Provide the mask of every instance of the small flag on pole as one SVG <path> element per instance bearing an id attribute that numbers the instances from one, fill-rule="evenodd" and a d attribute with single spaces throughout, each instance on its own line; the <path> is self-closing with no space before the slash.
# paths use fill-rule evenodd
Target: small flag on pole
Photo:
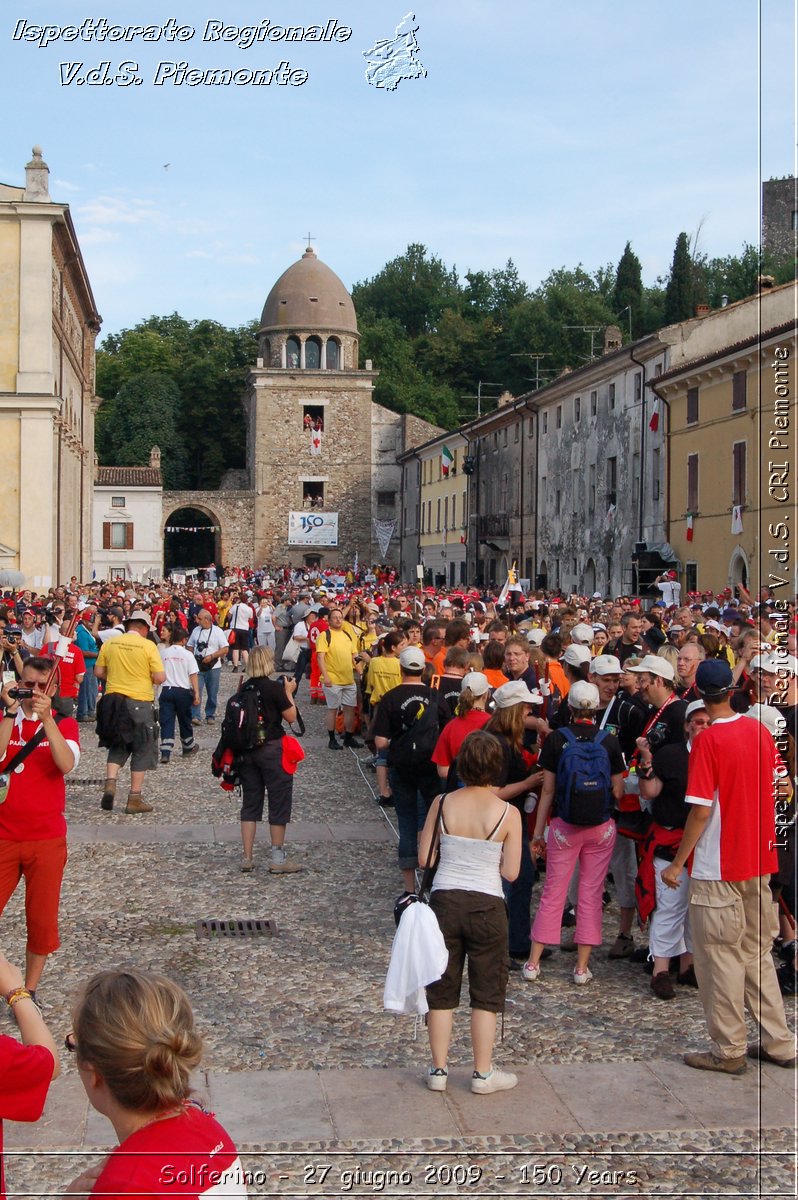
<path id="1" fill-rule="evenodd" d="M 443 477 L 448 477 L 450 468 L 454 460 L 454 456 L 447 446 L 444 443 L 441 453 L 441 468 Z"/>
<path id="2" fill-rule="evenodd" d="M 686 520 L 686 540 L 692 543 L 694 534 L 693 523 L 694 519 L 692 514 L 688 514 Z"/>

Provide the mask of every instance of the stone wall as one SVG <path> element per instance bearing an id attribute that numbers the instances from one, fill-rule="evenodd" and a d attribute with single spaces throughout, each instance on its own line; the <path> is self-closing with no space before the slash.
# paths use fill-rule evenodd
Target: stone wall
<path id="1" fill-rule="evenodd" d="M 780 259 L 787 259 L 795 255 L 796 233 L 792 225 L 793 213 L 798 211 L 798 200 L 796 190 L 796 180 L 793 176 L 782 179 L 771 179 L 762 183 L 762 232 L 763 248 L 766 254 L 771 254 Z"/>
<path id="2" fill-rule="evenodd" d="M 255 497 L 252 491 L 233 492 L 207 491 L 163 491 L 163 527 L 167 524 L 173 513 L 180 508 L 196 508 L 203 512 L 217 525 L 221 526 L 220 563 L 225 566 L 238 566 L 255 564 L 254 544 Z"/>

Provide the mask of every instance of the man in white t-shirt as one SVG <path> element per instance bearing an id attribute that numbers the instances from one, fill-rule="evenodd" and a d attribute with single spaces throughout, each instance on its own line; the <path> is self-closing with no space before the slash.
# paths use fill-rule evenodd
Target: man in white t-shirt
<path id="1" fill-rule="evenodd" d="M 198 668 L 199 702 L 192 707 L 192 725 L 201 725 L 202 692 L 206 691 L 205 712 L 206 723 L 215 724 L 221 673 L 221 659 L 227 655 L 229 647 L 226 634 L 214 622 L 210 612 L 206 609 L 200 609 L 197 615 L 197 623 L 189 638 L 188 649 L 194 654 Z"/>
<path id="2" fill-rule="evenodd" d="M 680 603 L 681 587 L 674 569 L 659 575 L 655 581 L 656 586 L 660 592 L 663 600 L 667 607 L 678 607 Z"/>
<path id="3" fill-rule="evenodd" d="M 229 643 L 232 647 L 232 653 L 233 673 L 238 673 L 240 659 L 245 667 L 248 660 L 251 622 L 254 622 L 255 614 L 251 606 L 238 597 L 232 605 L 228 613 L 228 631 L 234 633 L 234 640 Z"/>

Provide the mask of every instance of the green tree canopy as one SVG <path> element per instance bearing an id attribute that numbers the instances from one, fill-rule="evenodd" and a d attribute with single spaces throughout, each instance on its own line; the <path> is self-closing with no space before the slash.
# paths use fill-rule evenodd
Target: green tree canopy
<path id="1" fill-rule="evenodd" d="M 617 267 L 612 295 L 612 308 L 622 328 L 627 330 L 631 327 L 632 339 L 638 338 L 643 322 L 643 303 L 642 270 L 640 261 L 627 241 L 625 248 Z"/>
<path id="2" fill-rule="evenodd" d="M 665 297 L 663 315 L 666 325 L 688 319 L 694 315 L 695 301 L 695 277 L 687 232 L 683 232 L 678 235 L 674 251 L 670 274 L 665 291 Z"/>
<path id="3" fill-rule="evenodd" d="M 128 466 L 148 464 L 152 447 L 156 445 L 161 449 L 164 486 L 170 490 L 186 487 L 186 450 L 184 436 L 180 428 L 181 397 L 177 386 L 166 375 L 143 372 L 122 385 L 114 398 L 101 406 L 96 421 L 96 445 L 101 461 L 110 465 Z"/>

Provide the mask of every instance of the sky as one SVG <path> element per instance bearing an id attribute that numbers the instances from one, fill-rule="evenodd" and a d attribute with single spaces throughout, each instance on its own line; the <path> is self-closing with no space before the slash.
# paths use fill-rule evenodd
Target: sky
<path id="1" fill-rule="evenodd" d="M 5 118 L 0 148 L 0 182 L 21 186 L 33 144 L 43 146 L 53 200 L 69 204 L 106 336 L 154 314 L 213 319 L 233 327 L 258 318 L 272 283 L 303 251 L 310 233 L 315 251 L 351 288 L 418 241 L 461 273 L 503 267 L 509 258 L 532 288 L 558 267 L 616 265 L 628 239 L 641 261 L 645 284 L 668 272 L 676 236 L 685 229 L 710 256 L 737 253 L 745 242 L 758 243 L 760 179 L 795 173 L 795 3 L 783 0 L 567 0 L 373 0 L 276 0 L 272 3 L 106 0 L 103 8 L 65 0 L 5 7 L 0 30 L 0 84 Z M 390 91 L 367 84 L 363 51 L 393 34 L 408 12 L 415 13 L 419 59 L 427 73 Z M 205 86 L 154 80 L 182 61 L 191 69 L 269 70 L 284 62 L 308 75 L 305 83 L 267 86 Z M 319 42 L 205 40 L 207 22 L 226 36 L 268 20 L 271 26 L 328 24 L 353 30 L 348 40 Z M 104 16 L 110 26 L 164 26 L 159 41 L 37 40 L 35 26 L 69 27 Z M 141 84 L 77 84 L 76 78 L 107 61 L 111 75 L 138 74 Z M 195 32 L 184 41 L 167 39 L 173 27 Z"/>

